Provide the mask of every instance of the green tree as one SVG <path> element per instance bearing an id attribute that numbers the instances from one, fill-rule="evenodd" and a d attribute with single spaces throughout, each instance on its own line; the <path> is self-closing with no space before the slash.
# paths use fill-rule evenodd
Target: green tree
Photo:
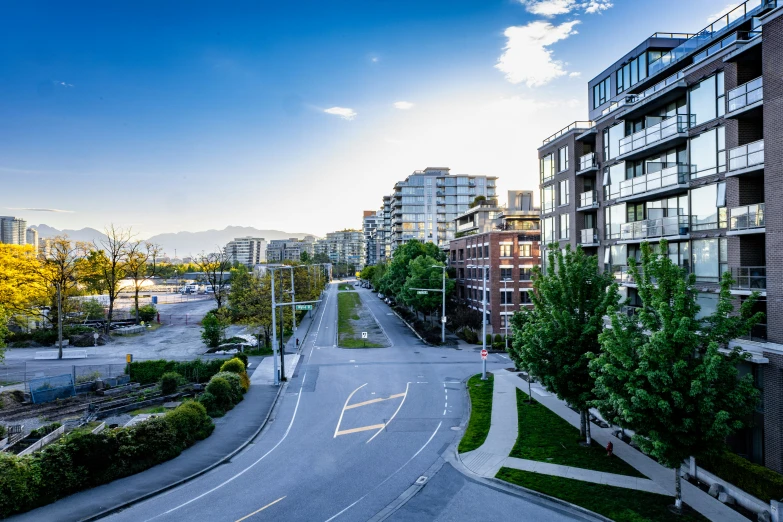
<path id="1" fill-rule="evenodd" d="M 305 264 L 308 264 L 310 261 L 310 256 L 311 255 L 306 252 L 302 252 L 299 256 L 299 261 L 300 261 Z"/>
<path id="2" fill-rule="evenodd" d="M 220 314 L 211 312 L 206 315 L 202 321 L 202 332 L 201 336 L 206 345 L 211 348 L 217 348 L 224 337 L 224 333 L 227 326 L 226 322 Z"/>
<path id="3" fill-rule="evenodd" d="M 567 246 L 564 252 L 552 244 L 548 251 L 548 269 L 545 274 L 537 266 L 533 270 L 533 285 L 534 291 L 530 293 L 534 308 L 512 323 L 513 335 L 512 356 L 522 368 L 534 374 L 549 390 L 581 412 L 581 432 L 587 444 L 591 443 L 590 428 L 588 412 L 590 401 L 594 399 L 594 380 L 589 371 L 590 354 L 599 352 L 599 335 L 604 326 L 603 319 L 609 308 L 618 302 L 620 296 L 609 272 L 599 273 L 597 256 L 587 256 L 579 245 L 574 252 Z"/>
<path id="4" fill-rule="evenodd" d="M 394 296 L 396 298 L 401 299 L 401 293 L 410 273 L 410 261 L 421 256 L 429 256 L 439 262 L 445 262 L 447 256 L 433 243 L 423 243 L 417 240 L 412 240 L 400 246 L 395 250 L 391 261 L 380 282 L 378 288 L 382 293 Z"/>
<path id="5" fill-rule="evenodd" d="M 10 315 L 6 312 L 2 306 L 0 306 L 0 363 L 4 362 L 4 357 L 6 345 L 5 340 L 7 337 L 9 332 L 7 328 L 7 323 L 9 319 Z"/>
<path id="6" fill-rule="evenodd" d="M 326 253 L 320 252 L 322 253 L 318 253 L 313 256 L 313 263 L 316 264 L 328 264 L 332 262 Z"/>
<path id="7" fill-rule="evenodd" d="M 386 261 L 376 264 L 373 272 L 373 276 L 370 282 L 375 289 L 378 289 L 380 286 L 388 267 L 388 265 Z"/>
<path id="8" fill-rule="evenodd" d="M 662 240 L 657 253 L 646 243 L 642 243 L 642 266 L 638 266 L 634 259 L 629 259 L 630 270 L 643 304 L 637 315 L 610 313 L 613 328 L 604 330 L 600 337 L 602 350 L 589 365 L 595 380 L 596 399 L 593 404 L 612 421 L 635 430 L 634 440 L 642 450 L 665 466 L 677 470 L 686 458 L 714 455 L 724 447 L 726 436 L 743 427 L 745 418 L 751 414 L 758 402 L 759 392 L 753 387 L 752 376 L 738 377 L 737 364 L 746 358 L 739 347 L 728 348 L 729 341 L 747 334 L 764 316 L 752 312 L 755 295 L 744 301 L 735 315 L 730 288 L 733 281 L 728 273 L 722 277 L 716 310 L 710 316 L 700 317 L 694 274 L 687 275 L 663 253 L 668 252 L 667 242 Z M 675 472 L 676 487 L 675 508 L 682 507 L 680 475 Z"/>
<path id="9" fill-rule="evenodd" d="M 222 307 L 226 299 L 228 291 L 225 287 L 226 280 L 231 271 L 231 264 L 225 251 L 219 248 L 216 252 L 210 253 L 201 253 L 195 258 L 195 262 L 199 269 L 203 274 L 208 284 L 213 290 L 212 295 L 216 303 L 218 310 Z"/>
<path id="10" fill-rule="evenodd" d="M 139 295 L 142 287 L 146 281 L 158 275 L 159 259 L 162 251 L 160 246 L 148 242 L 136 241 L 130 241 L 125 248 L 125 270 L 127 278 L 132 281 L 132 288 L 134 295 L 135 318 L 137 325 L 140 321 L 139 304 Z"/>
<path id="11" fill-rule="evenodd" d="M 439 308 L 442 303 L 442 296 L 440 292 L 430 292 L 426 294 L 419 294 L 417 289 L 430 289 L 439 290 L 442 286 L 442 270 L 436 267 L 444 264 L 427 255 L 423 255 L 410 260 L 408 269 L 409 274 L 403 286 L 400 296 L 404 303 L 412 307 L 417 312 L 423 312 L 426 321 L 428 315 Z M 447 297 L 454 288 L 454 280 L 446 279 L 446 289 Z"/>

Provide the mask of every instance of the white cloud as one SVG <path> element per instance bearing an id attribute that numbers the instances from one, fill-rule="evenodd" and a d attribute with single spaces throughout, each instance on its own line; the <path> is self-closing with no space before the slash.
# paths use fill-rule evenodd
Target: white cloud
<path id="1" fill-rule="evenodd" d="M 72 84 L 61 81 L 54 81 L 53 83 L 56 85 L 68 88 L 73 87 L 75 86 Z"/>
<path id="2" fill-rule="evenodd" d="M 328 114 L 340 116 L 343 119 L 348 120 L 352 120 L 356 117 L 357 113 L 353 109 L 349 108 L 339 107 L 335 106 L 324 110 L 323 112 Z"/>
<path id="3" fill-rule="evenodd" d="M 400 101 L 393 104 L 396 109 L 404 110 L 408 110 L 414 107 L 414 105 L 412 102 L 404 101 Z"/>
<path id="4" fill-rule="evenodd" d="M 65 210 L 50 208 L 20 208 L 8 207 L 9 210 L 18 210 L 32 212 L 42 212 L 65 213 L 74 213 L 74 211 L 69 210 Z"/>
<path id="5" fill-rule="evenodd" d="M 579 11 L 583 11 L 588 14 L 596 14 L 611 8 L 613 5 L 610 0 L 518 0 L 525 6 L 527 11 L 533 14 L 548 17 L 567 14 Z"/>
<path id="6" fill-rule="evenodd" d="M 507 38 L 506 46 L 495 67 L 505 74 L 507 80 L 513 84 L 524 83 L 529 87 L 542 86 L 557 78 L 567 74 L 563 62 L 553 59 L 551 50 L 546 47 L 577 33 L 573 28 L 580 21 L 571 21 L 556 25 L 543 21 L 535 21 L 523 26 L 513 26 L 506 29 L 504 34 Z"/>
<path id="7" fill-rule="evenodd" d="M 713 14 L 708 17 L 708 23 L 711 23 L 715 21 L 724 16 L 736 8 L 741 4 L 739 3 L 732 3 L 727 5 L 720 11 Z"/>
<path id="8" fill-rule="evenodd" d="M 569 72 L 569 77 L 576 78 L 580 77 L 582 73 L 580 72 L 571 72 L 570 74 Z"/>

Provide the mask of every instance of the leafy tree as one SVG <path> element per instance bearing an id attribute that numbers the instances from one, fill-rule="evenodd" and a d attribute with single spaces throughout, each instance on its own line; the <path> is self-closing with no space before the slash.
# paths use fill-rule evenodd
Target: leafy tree
<path id="1" fill-rule="evenodd" d="M 376 270 L 376 265 L 368 265 L 363 268 L 361 272 L 360 277 L 363 281 L 372 281 Z"/>
<path id="2" fill-rule="evenodd" d="M 87 299 L 81 303 L 80 310 L 86 320 L 101 320 L 105 318 L 105 311 L 103 305 L 96 299 Z"/>
<path id="3" fill-rule="evenodd" d="M 134 296 L 134 304 L 136 320 L 137 325 L 140 321 L 139 304 L 139 295 L 141 288 L 146 281 L 158 274 L 159 260 L 161 253 L 161 247 L 152 243 L 139 241 L 132 241 L 127 244 L 125 253 L 126 259 L 126 274 L 128 278 L 132 280 Z"/>
<path id="4" fill-rule="evenodd" d="M 216 302 L 218 310 L 222 307 L 229 291 L 225 289 L 225 280 L 227 275 L 231 269 L 231 265 L 225 252 L 219 248 L 217 252 L 207 254 L 203 252 L 194 259 L 195 263 L 198 267 L 199 271 L 203 272 L 207 282 L 214 290 L 212 295 Z"/>
<path id="5" fill-rule="evenodd" d="M 387 262 L 382 262 L 375 265 L 375 269 L 372 276 L 371 283 L 374 288 L 378 289 L 380 286 L 384 276 L 387 270 L 388 266 Z"/>
<path id="6" fill-rule="evenodd" d="M 587 444 L 591 443 L 588 411 L 590 403 L 595 397 L 593 392 L 594 380 L 589 371 L 589 356 L 600 350 L 598 339 L 604 325 L 603 318 L 610 307 L 615 305 L 620 297 L 610 272 L 599 273 L 596 256 L 587 256 L 580 246 L 573 252 L 568 246 L 564 252 L 553 246 L 548 251 L 548 269 L 545 274 L 538 266 L 533 269 L 533 309 L 512 323 L 514 338 L 511 354 L 521 367 L 534 374 L 551 391 L 581 412 L 581 432 Z"/>
<path id="7" fill-rule="evenodd" d="M 37 304 L 46 303 L 48 293 L 46 284 L 38 275 L 40 271 L 40 260 L 36 258 L 33 248 L 29 246 L 23 246 L 0 243 L 0 302 L 8 314 L 25 313 L 30 313 L 32 308 Z"/>
<path id="8" fill-rule="evenodd" d="M 132 237 L 130 229 L 117 228 L 112 224 L 105 231 L 105 239 L 93 244 L 98 253 L 94 258 L 98 275 L 106 289 L 109 299 L 109 304 L 105 329 L 105 334 L 109 333 L 114 310 L 114 304 L 121 289 L 121 282 L 126 276 L 127 247 Z"/>
<path id="9" fill-rule="evenodd" d="M 314 264 L 328 264 L 332 262 L 326 253 L 321 252 L 316 254 L 315 254 L 312 259 Z"/>
<path id="10" fill-rule="evenodd" d="M 481 195 L 475 197 L 473 201 L 470 203 L 469 208 L 473 208 L 485 201 L 488 199 L 485 196 Z"/>
<path id="11" fill-rule="evenodd" d="M 473 309 L 466 305 L 452 300 L 446 303 L 450 306 L 447 313 L 448 321 L 448 325 L 451 330 L 456 331 L 466 327 L 476 331 L 480 329 L 482 325 L 481 320 L 481 312 Z"/>
<path id="12" fill-rule="evenodd" d="M 677 470 L 686 458 L 714 455 L 724 447 L 726 436 L 743 427 L 745 418 L 751 414 L 758 402 L 759 394 L 753 385 L 752 376 L 738 377 L 737 364 L 748 356 L 738 347 L 728 348 L 729 341 L 745 335 L 763 318 L 763 314 L 752 312 L 756 294 L 743 302 L 735 315 L 730 288 L 733 281 L 728 273 L 722 277 L 716 310 L 710 316 L 700 317 L 694 274 L 687 275 L 663 253 L 668 252 L 667 242 L 662 239 L 658 252 L 653 252 L 649 244 L 642 243 L 642 267 L 629 258 L 630 272 L 636 283 L 643 306 L 636 315 L 631 316 L 609 312 L 613 326 L 600 335 L 602 350 L 589 365 L 595 380 L 596 399 L 593 403 L 614 422 L 635 429 L 634 440 L 642 450 L 667 467 Z M 676 490 L 675 507 L 679 510 L 682 505 L 680 475 L 675 471 Z"/>
<path id="13" fill-rule="evenodd" d="M 400 298 L 404 286 L 407 279 L 410 274 L 410 261 L 421 256 L 428 256 L 441 263 L 446 261 L 446 255 L 433 243 L 423 243 L 417 240 L 412 240 L 400 246 L 395 250 L 391 261 L 380 282 L 379 289 L 382 292 Z"/>
<path id="14" fill-rule="evenodd" d="M 221 341 L 224 337 L 224 333 L 227 326 L 227 321 L 223 318 L 223 314 L 218 312 L 211 312 L 206 315 L 202 321 L 202 332 L 201 336 L 207 346 L 211 348 L 218 347 Z"/>
<path id="15" fill-rule="evenodd" d="M 307 251 L 303 251 L 300 255 L 300 261 L 303 263 L 308 264 L 310 261 L 310 255 Z"/>
<path id="16" fill-rule="evenodd" d="M 416 289 L 442 289 L 442 270 L 434 267 L 444 265 L 428 255 L 423 255 L 409 261 L 409 274 L 403 286 L 400 296 L 405 304 L 413 307 L 418 315 L 419 311 L 423 313 L 426 321 L 428 315 L 439 308 L 442 304 L 442 296 L 440 292 L 430 292 L 426 294 L 419 294 Z M 446 286 L 447 295 L 454 289 L 454 280 L 446 279 Z"/>

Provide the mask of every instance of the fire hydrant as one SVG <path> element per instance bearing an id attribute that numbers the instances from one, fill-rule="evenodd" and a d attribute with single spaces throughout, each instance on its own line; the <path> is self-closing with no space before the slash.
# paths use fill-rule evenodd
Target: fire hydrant
<path id="1" fill-rule="evenodd" d="M 607 455 L 607 457 L 609 457 L 613 456 L 613 443 L 610 441 L 609 441 L 606 447 Z"/>

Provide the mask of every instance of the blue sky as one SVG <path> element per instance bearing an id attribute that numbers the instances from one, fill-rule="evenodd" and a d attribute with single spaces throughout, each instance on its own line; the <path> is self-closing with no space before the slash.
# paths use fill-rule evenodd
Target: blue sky
<path id="1" fill-rule="evenodd" d="M 7 2 L 0 10 L 0 212 L 61 228 L 132 226 L 140 235 L 241 225 L 322 234 L 331 230 L 360 226 L 361 210 L 376 209 L 396 181 L 426 166 L 449 166 L 453 172 L 498 175 L 500 190 L 537 187 L 536 148 L 542 139 L 575 119 L 586 119 L 586 82 L 654 31 L 697 31 L 732 2 L 725 0 L 418 0 L 317 1 L 288 2 Z"/>

